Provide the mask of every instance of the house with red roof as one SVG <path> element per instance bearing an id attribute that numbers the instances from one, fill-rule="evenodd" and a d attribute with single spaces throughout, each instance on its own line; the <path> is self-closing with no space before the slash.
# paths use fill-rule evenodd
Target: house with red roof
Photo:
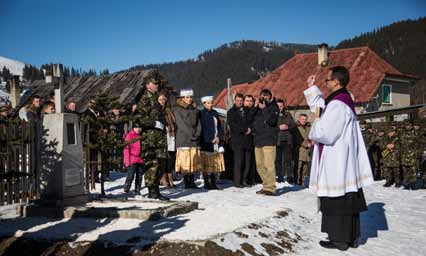
<path id="1" fill-rule="evenodd" d="M 317 75 L 317 84 L 326 97 L 328 93 L 326 87 L 325 79 L 327 78 L 328 68 L 335 66 L 344 66 L 350 71 L 350 82 L 347 87 L 350 93 L 352 94 L 356 104 L 356 110 L 358 114 L 363 113 L 405 107 L 411 105 L 411 100 L 410 93 L 417 79 L 416 77 L 401 72 L 392 66 L 379 56 L 367 46 L 355 48 L 333 50 L 329 51 L 326 43 L 319 46 L 317 53 L 297 54 L 292 58 L 264 77 L 252 83 L 248 83 L 232 86 L 231 91 L 231 96 L 240 93 L 245 95 L 250 94 L 257 98 L 262 88 L 266 88 L 271 90 L 275 98 L 284 100 L 295 117 L 299 114 L 308 112 L 307 104 L 303 92 L 307 87 L 306 79 L 313 74 Z M 214 102 L 215 107 L 220 108 L 227 109 L 226 103 L 228 94 L 226 88 L 219 93 Z"/>

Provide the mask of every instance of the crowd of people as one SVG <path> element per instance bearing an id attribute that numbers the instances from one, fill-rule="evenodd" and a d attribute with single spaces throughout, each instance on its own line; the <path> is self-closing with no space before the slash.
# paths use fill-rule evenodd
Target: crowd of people
<path id="1" fill-rule="evenodd" d="M 231 151 L 226 157 L 232 156 L 232 177 L 234 186 L 240 188 L 254 186 L 260 179 L 263 188 L 256 193 L 272 197 L 276 194 L 276 182 L 286 182 L 290 184 L 308 186 L 309 181 L 312 152 L 315 142 L 309 139 L 311 127 L 306 114 L 299 114 L 296 120 L 287 108 L 284 99 L 275 99 L 269 89 L 262 89 L 256 99 L 253 95 L 235 94 L 234 105 L 228 110 L 226 119 L 220 117 L 217 111 L 213 109 L 213 96 L 201 97 L 202 106 L 197 106 L 193 98 L 194 94 L 193 89 L 182 89 L 176 102 L 172 104 L 168 92 L 159 90 L 161 81 L 153 77 L 149 77 L 144 81 L 145 91 L 128 109 L 116 102 L 110 102 L 109 109 L 101 108 L 96 99 L 90 100 L 84 113 L 77 112 L 77 103 L 73 101 L 67 102 L 65 112 L 79 114 L 81 122 L 82 141 L 87 152 L 86 160 L 93 171 L 90 177 L 94 182 L 109 181 L 109 171 L 128 171 L 123 192 L 129 193 L 134 179 L 134 193 L 140 194 L 143 176 L 148 190 L 148 198 L 168 200 L 160 191 L 159 186 L 174 187 L 177 179 L 182 177 L 184 189 L 198 189 L 196 178 L 200 172 L 204 180 L 204 187 L 209 190 L 219 189 L 217 181 L 225 170 L 224 149 Z M 425 137 L 420 123 L 405 122 L 402 128 L 393 123 L 385 130 L 383 126 L 375 130 L 369 124 L 361 120 L 360 124 L 375 179 L 386 179 L 385 188 L 394 184 L 411 189 L 419 188 L 418 179 Z M 44 99 L 34 94 L 30 103 L 17 110 L 19 118 L 26 121 L 40 122 L 46 114 L 55 113 L 54 92 Z M 7 104 L 0 107 L 0 119 L 4 120 L 10 116 L 13 111 Z"/>
<path id="2" fill-rule="evenodd" d="M 368 152 L 370 162 L 375 180 L 386 179 L 384 186 L 389 187 L 393 185 L 396 187 L 403 187 L 407 189 L 415 189 L 422 188 L 423 184 L 420 182 L 423 174 L 420 170 L 424 169 L 422 159 L 425 146 L 425 128 L 422 122 L 417 121 L 411 122 L 407 121 L 403 122 L 391 122 L 384 126 L 383 124 L 379 127 L 375 128 L 369 123 L 361 120 L 360 124 L 363 136 Z"/>

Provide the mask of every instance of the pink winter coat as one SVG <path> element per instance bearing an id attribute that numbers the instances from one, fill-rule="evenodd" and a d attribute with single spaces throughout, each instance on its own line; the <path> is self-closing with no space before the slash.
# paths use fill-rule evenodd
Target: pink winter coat
<path id="1" fill-rule="evenodd" d="M 140 140 L 137 140 L 137 141 L 125 147 L 123 153 L 123 159 L 125 167 L 127 167 L 131 165 L 139 163 L 142 164 L 144 161 L 140 157 L 140 153 L 141 149 L 140 144 Z M 138 134 L 132 130 L 130 132 L 125 135 L 125 141 L 127 142 L 133 140 L 138 137 L 139 137 L 139 134 Z"/>

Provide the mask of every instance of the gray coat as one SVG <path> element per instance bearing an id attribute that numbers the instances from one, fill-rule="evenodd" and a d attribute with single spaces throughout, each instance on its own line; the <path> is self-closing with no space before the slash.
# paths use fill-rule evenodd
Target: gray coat
<path id="1" fill-rule="evenodd" d="M 194 105 L 186 105 L 180 98 L 176 103 L 177 105 L 173 111 L 175 115 L 176 119 L 176 148 L 183 147 L 199 147 L 199 144 L 201 132 L 201 125 L 199 119 L 199 112 Z"/>

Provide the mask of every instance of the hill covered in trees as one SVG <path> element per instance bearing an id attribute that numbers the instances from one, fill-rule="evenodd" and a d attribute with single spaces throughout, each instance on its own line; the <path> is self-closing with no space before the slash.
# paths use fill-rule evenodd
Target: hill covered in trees
<path id="1" fill-rule="evenodd" d="M 370 32 L 364 33 L 351 39 L 345 40 L 339 43 L 335 48 L 347 48 L 363 46 L 368 46 L 380 56 L 402 72 L 416 75 L 426 79 L 426 17 L 415 20 L 406 20 L 398 22 L 382 27 Z"/>
<path id="2" fill-rule="evenodd" d="M 226 87 L 227 78 L 231 78 L 233 84 L 237 84 L 256 80 L 265 75 L 298 53 L 312 52 L 317 50 L 317 45 L 293 44 L 285 44 L 273 42 L 247 41 L 238 41 L 227 44 L 225 44 L 215 49 L 206 51 L 195 58 L 190 60 L 159 64 L 149 65 L 141 65 L 130 68 L 130 70 L 136 70 L 152 68 L 157 68 L 177 89 L 184 88 L 194 88 L 197 97 L 208 94 L 215 95 L 221 90 Z"/>

